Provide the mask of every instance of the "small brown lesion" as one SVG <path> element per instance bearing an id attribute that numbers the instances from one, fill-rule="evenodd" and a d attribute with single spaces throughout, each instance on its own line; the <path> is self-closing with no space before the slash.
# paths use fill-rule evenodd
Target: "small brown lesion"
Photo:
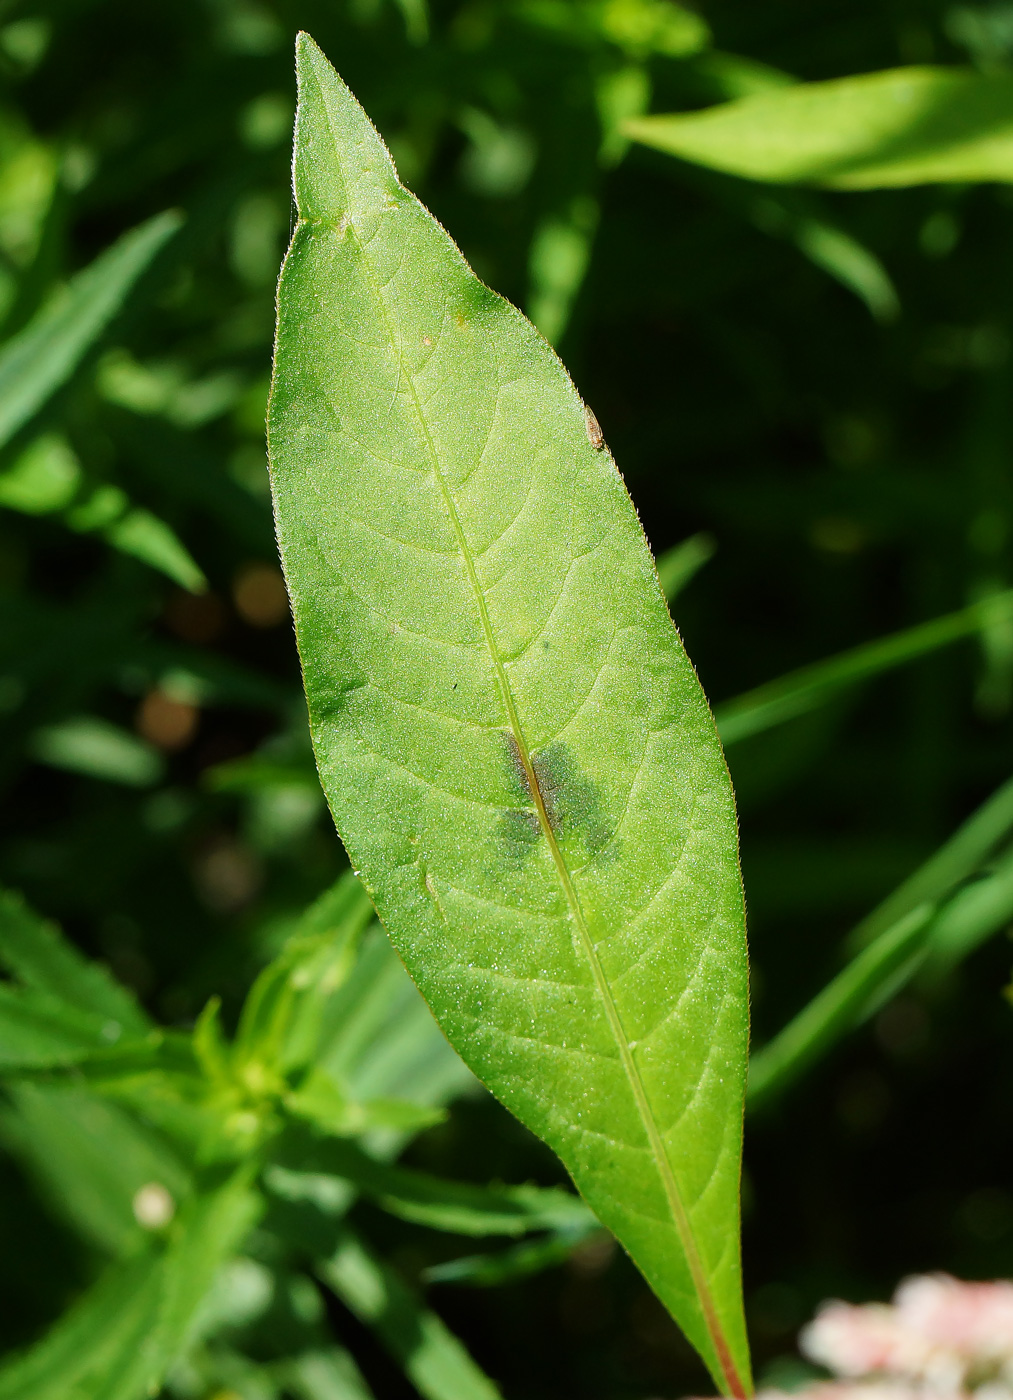
<path id="1" fill-rule="evenodd" d="M 585 404 L 585 425 L 589 442 L 596 451 L 603 451 L 605 444 L 604 436 L 596 417 L 590 408 Z"/>
<path id="2" fill-rule="evenodd" d="M 513 732 L 508 730 L 503 732 L 510 769 L 515 781 L 519 796 L 531 802 L 535 800 L 531 785 L 529 770 L 523 756 L 517 739 Z"/>
<path id="3" fill-rule="evenodd" d="M 427 348 L 431 348 L 433 343 L 432 338 L 428 335 L 422 335 L 422 345 Z"/>

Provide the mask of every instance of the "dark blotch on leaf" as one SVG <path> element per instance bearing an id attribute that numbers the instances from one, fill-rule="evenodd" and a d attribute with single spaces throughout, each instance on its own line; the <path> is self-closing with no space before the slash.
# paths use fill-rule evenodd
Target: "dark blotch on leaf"
<path id="1" fill-rule="evenodd" d="M 579 834 L 583 839 L 589 855 L 596 853 L 608 842 L 612 833 L 601 804 L 599 790 L 583 773 L 565 744 L 555 740 L 541 752 L 532 756 L 532 765 L 549 822 L 557 836 Z"/>
<path id="2" fill-rule="evenodd" d="M 521 861 L 541 836 L 541 822 L 531 781 L 532 773 L 546 818 L 557 839 L 574 835 L 582 841 L 589 856 L 593 856 L 609 842 L 612 832 L 602 806 L 598 788 L 584 774 L 565 744 L 556 740 L 530 759 L 531 773 L 525 765 L 517 740 L 510 731 L 503 734 L 507 770 L 513 795 L 524 807 L 507 809 L 500 818 L 501 841 L 512 861 Z"/>
<path id="3" fill-rule="evenodd" d="M 500 844 L 507 859 L 513 864 L 520 865 L 539 840 L 541 833 L 539 818 L 533 807 L 528 809 L 508 809 L 502 812 L 499 821 L 499 833 Z"/>

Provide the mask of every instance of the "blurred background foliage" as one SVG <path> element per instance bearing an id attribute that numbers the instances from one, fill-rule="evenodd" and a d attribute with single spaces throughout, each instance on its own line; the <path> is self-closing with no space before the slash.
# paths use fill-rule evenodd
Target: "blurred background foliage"
<path id="1" fill-rule="evenodd" d="M 201 1325 L 180 1324 L 139 1382 L 0 1371 L 3 1396 L 130 1397 L 154 1378 L 173 1396 L 435 1397 L 484 1397 L 478 1371 L 420 1372 L 404 1339 L 436 1337 L 407 1287 L 421 1290 L 507 1396 L 675 1396 L 709 1387 L 697 1362 L 626 1259 L 564 1210 L 510 1200 L 538 1239 L 475 1256 L 473 1219 L 420 1214 L 409 1181 L 350 1208 L 374 1255 L 344 1237 L 313 1273 L 293 1212 L 314 1181 L 356 1180 L 353 1159 L 316 1165 L 284 1139 L 265 1206 L 235 1163 L 248 1112 L 250 1172 L 273 1114 L 362 1139 L 376 1156 L 468 1183 L 562 1181 L 550 1155 L 456 1068 L 385 948 L 344 884 L 322 924 L 303 914 L 345 867 L 315 779 L 283 586 L 274 551 L 263 441 L 276 272 L 291 226 L 292 37 L 313 33 L 383 132 L 402 172 L 488 283 L 524 307 L 563 355 L 627 478 L 690 653 L 722 722 L 739 801 L 753 959 L 754 1043 L 762 1047 L 869 939 L 891 935 L 796 1035 L 827 1058 L 749 1120 L 745 1177 L 747 1303 L 761 1378 L 790 1379 L 794 1331 L 823 1296 L 884 1297 L 903 1272 L 943 1268 L 973 1278 L 1013 1273 L 1013 1015 L 1001 995 L 1011 960 L 1010 797 L 992 806 L 949 864 L 847 940 L 848 931 L 936 852 L 1009 776 L 1013 750 L 1013 619 L 1008 608 L 1013 522 L 1013 196 L 1010 185 L 961 183 L 848 193 L 757 184 L 629 144 L 623 122 L 899 65 L 960 64 L 996 78 L 1013 70 L 1013 5 L 922 0 L 716 0 L 693 11 L 659 0 L 345 0 L 5 0 L 0 6 L 0 462 L 0 876 L 115 976 L 136 1002 L 36 929 L 22 957 L 11 903 L 0 989 L 36 1037 L 0 1108 L 0 1343 L 17 1355 L 98 1279 L 107 1292 L 76 1325 L 91 1337 L 97 1316 L 123 1318 L 121 1350 L 152 1334 L 142 1270 L 188 1258 Z M 254 1036 L 260 998 L 321 955 L 329 928 L 348 951 L 312 1051 L 281 1063 Z M 143 1038 L 146 1072 L 189 1087 L 186 1113 L 160 1123 L 127 1071 L 94 1067 L 108 1024 Z M 771 679 L 842 653 L 835 666 L 750 696 Z M 64 999 L 57 964 L 95 993 Z M 925 927 L 943 931 L 915 976 Z M 352 1194 L 315 1204 L 333 1222 Z M 285 1073 L 254 1085 L 250 1063 Z M 847 654 L 893 632 L 897 643 Z"/>

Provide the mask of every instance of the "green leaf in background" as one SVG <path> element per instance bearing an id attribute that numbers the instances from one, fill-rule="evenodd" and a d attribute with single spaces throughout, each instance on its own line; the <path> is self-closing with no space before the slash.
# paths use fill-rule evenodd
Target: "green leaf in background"
<path id="1" fill-rule="evenodd" d="M 924 901 L 940 902 L 972 877 L 979 868 L 1013 832 L 1013 780 L 1009 780 L 981 805 L 935 853 L 859 923 L 846 940 L 850 952 L 860 951 Z"/>
<path id="2" fill-rule="evenodd" d="M 294 608 L 318 763 L 340 834 L 404 960 L 454 1046 L 508 1107 L 558 1151 L 590 1205 L 626 1246 L 727 1392 L 744 1394 L 751 1384 L 739 1282 L 738 1193 L 747 1015 L 745 946 L 733 800 L 710 712 L 668 617 L 644 536 L 599 430 L 556 357 L 522 316 L 476 280 L 450 239 L 400 183 L 379 136 L 312 40 L 298 40 L 297 227 L 282 277 L 270 437 L 279 535 Z"/>
<path id="3" fill-rule="evenodd" d="M 4 446 L 34 416 L 52 394 L 64 384 L 122 306 L 132 287 L 164 244 L 181 227 L 181 215 L 166 210 L 123 236 L 70 281 L 68 288 L 0 349 L 0 446 Z"/>
<path id="4" fill-rule="evenodd" d="M 97 532 L 118 551 L 141 560 L 191 591 L 201 591 L 208 585 L 205 576 L 173 530 L 150 511 L 132 504 L 123 489 L 110 483 L 88 485 L 79 459 L 65 438 L 55 433 L 43 433 L 32 441 L 0 475 L 0 505 L 30 515 L 57 514 L 70 528 L 81 533 Z"/>
<path id="5" fill-rule="evenodd" d="M 285 1381 L 286 1391 L 290 1391 L 300 1400 L 373 1400 L 373 1395 L 350 1354 L 341 1347 L 328 1347 L 304 1353 L 280 1369 Z"/>
<path id="6" fill-rule="evenodd" d="M 164 774 L 164 761 L 154 746 L 132 733 L 97 716 L 78 716 L 36 731 L 30 745 L 32 756 L 48 766 L 132 787 L 146 787 L 155 784 Z"/>
<path id="7" fill-rule="evenodd" d="M 753 736 L 829 702 L 847 688 L 929 654 L 964 637 L 988 628 L 996 619 L 1008 619 L 1013 609 L 1013 591 L 1005 591 L 978 601 L 968 607 L 859 646 L 766 683 L 716 707 L 716 717 L 722 741 L 726 746 Z"/>
<path id="8" fill-rule="evenodd" d="M 12 989 L 0 981 L 0 1070 L 67 1065 L 108 1044 L 107 1027 L 118 1037 L 119 1028 L 101 1018 L 76 1010 L 53 998 L 28 990 Z"/>
<path id="9" fill-rule="evenodd" d="M 1013 78 L 1004 73 L 985 74 L 957 68 L 908 67 L 818 83 L 801 84 L 761 93 L 701 111 L 648 116 L 629 120 L 622 129 L 629 138 L 686 160 L 749 179 L 784 183 L 805 182 L 852 190 L 942 182 L 1013 181 Z"/>
<path id="10" fill-rule="evenodd" d="M 662 592 L 669 603 L 684 589 L 696 574 L 713 556 L 717 547 L 715 540 L 708 533 L 700 532 L 682 541 L 657 558 L 656 564 Z"/>
<path id="11" fill-rule="evenodd" d="M 927 927 L 934 911 L 930 903 L 914 909 L 860 954 L 792 1020 L 773 1041 L 751 1057 L 750 1064 L 748 1103 L 753 1108 L 776 1089 L 780 1089 L 804 1067 L 860 1020 L 884 983 L 891 984 L 896 971 L 923 952 L 927 937 Z"/>
<path id="12" fill-rule="evenodd" d="M 141 1253 L 113 1267 L 63 1315 L 46 1337 L 29 1351 L 0 1367 L 0 1400 L 140 1400 L 158 1393 L 166 1372 L 178 1354 L 199 1334 L 202 1308 L 221 1271 L 256 1219 L 259 1203 L 249 1184 L 249 1170 L 243 1167 L 222 1183 L 191 1200 L 173 1223 L 164 1247 L 149 1245 Z"/>
<path id="13" fill-rule="evenodd" d="M 163 1139 L 125 1110 L 75 1085 L 14 1084 L 9 1087 L 10 1103 L 0 1111 L 0 1129 L 6 1147 L 26 1166 L 58 1218 L 63 1218 L 90 1243 L 111 1254 L 122 1255 L 138 1247 L 148 1226 L 138 1218 L 138 1192 L 156 1190 L 167 1220 L 190 1189 L 188 1173 Z"/>
<path id="14" fill-rule="evenodd" d="M 398 1360 L 424 1400 L 499 1400 L 500 1392 L 475 1363 L 458 1339 L 448 1330 L 437 1315 L 421 1305 L 393 1271 L 378 1260 L 353 1232 L 342 1228 L 336 1249 L 325 1259 L 317 1261 L 316 1272 L 360 1320 L 374 1328 L 386 1348 Z"/>
<path id="15" fill-rule="evenodd" d="M 104 1039 L 107 1044 L 117 1041 L 123 1032 L 143 1036 L 151 1027 L 151 1022 L 132 996 L 103 966 L 88 959 L 66 940 L 55 925 L 41 918 L 16 893 L 0 890 L 0 965 L 24 985 L 67 1005 L 101 1018 L 107 1027 Z"/>
<path id="16" fill-rule="evenodd" d="M 781 1093 L 849 1031 L 864 1023 L 924 967 L 926 978 L 937 980 L 991 937 L 1006 927 L 1013 914 L 1013 849 L 1007 842 L 1013 826 L 1013 782 L 1006 784 L 976 811 L 938 851 L 861 921 L 845 941 L 845 949 L 853 954 L 850 962 L 768 1043 L 750 1058 L 747 1105 L 751 1111 Z"/>
<path id="17" fill-rule="evenodd" d="M 329 1140 L 313 1144 L 293 1143 L 293 1162 L 302 1169 L 335 1175 L 349 1182 L 392 1214 L 435 1229 L 476 1236 L 499 1234 L 517 1236 L 537 1230 L 552 1230 L 580 1235 L 594 1219 L 581 1200 L 564 1190 L 529 1186 L 484 1186 L 443 1180 L 421 1172 L 381 1163 L 352 1142 Z"/>

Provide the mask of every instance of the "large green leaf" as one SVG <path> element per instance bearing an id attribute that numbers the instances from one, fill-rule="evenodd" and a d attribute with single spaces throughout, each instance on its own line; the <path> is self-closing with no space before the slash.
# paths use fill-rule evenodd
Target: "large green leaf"
<path id="1" fill-rule="evenodd" d="M 298 223 L 282 277 L 270 434 L 278 530 L 294 608 L 318 763 L 340 834 L 404 960 L 454 1046 L 504 1103 L 558 1151 L 593 1210 L 621 1239 L 727 1392 L 749 1387 L 739 1267 L 738 1192 L 747 1014 L 743 911 L 732 795 L 710 712 L 668 617 L 646 541 L 601 433 L 552 350 L 520 314 L 479 282 L 445 233 L 400 182 L 377 132 L 312 41 L 300 37 L 296 168 Z"/>
<path id="2" fill-rule="evenodd" d="M 1005 73 L 983 74 L 957 68 L 908 67 L 830 81 L 784 87 L 699 111 L 630 119 L 623 128 L 627 137 L 684 159 L 735 175 L 772 182 L 813 182 L 844 190 L 907 186 L 935 182 L 1010 181 L 1013 177 L 1013 77 Z"/>

